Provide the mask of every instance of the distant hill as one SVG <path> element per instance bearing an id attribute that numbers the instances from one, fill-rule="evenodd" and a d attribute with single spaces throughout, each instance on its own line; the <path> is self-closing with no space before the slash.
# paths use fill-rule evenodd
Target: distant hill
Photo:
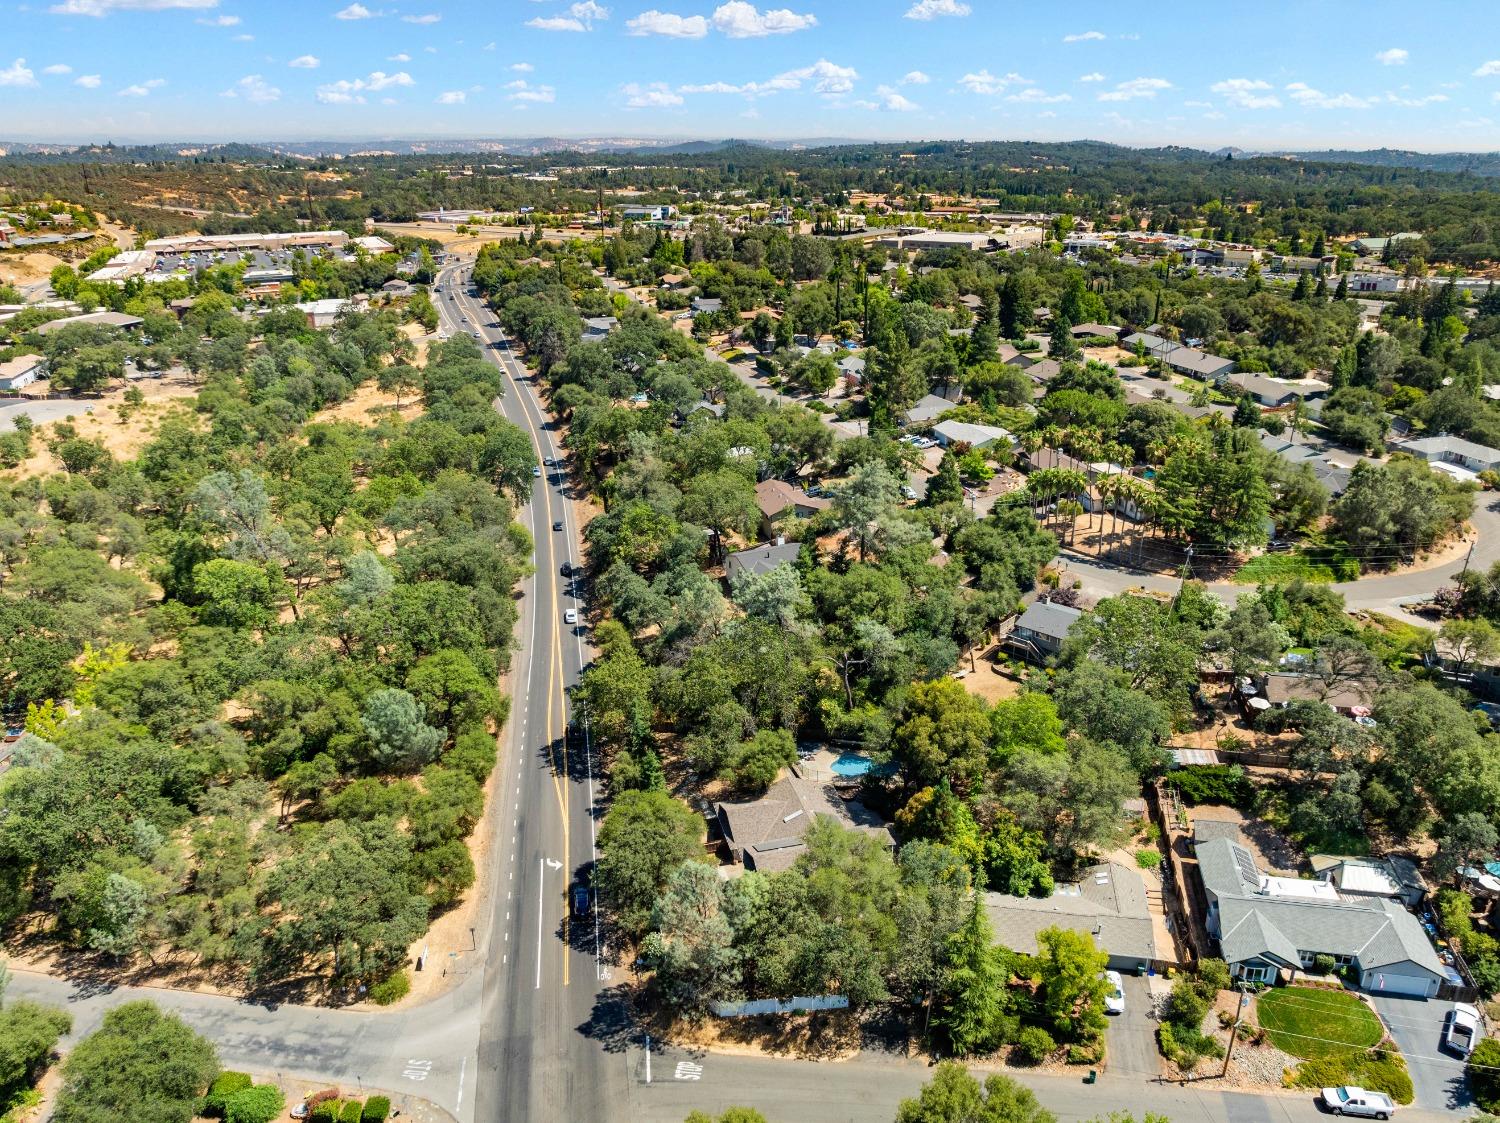
<path id="1" fill-rule="evenodd" d="M 1437 153 L 1423 153 L 1406 150 L 1378 149 L 1362 151 L 1331 150 L 1288 153 L 1293 156 L 1310 161 L 1410 168 L 1428 171 L 1468 174 L 1489 177 L 1500 176 L 1500 152 L 1475 153 L 1461 152 Z"/>

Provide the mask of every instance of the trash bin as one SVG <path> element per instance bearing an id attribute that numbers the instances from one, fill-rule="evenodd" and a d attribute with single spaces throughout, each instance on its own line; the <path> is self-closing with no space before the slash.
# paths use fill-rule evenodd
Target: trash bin
<path id="1" fill-rule="evenodd" d="M 1096 1083 L 1098 1074 L 1096 1069 L 1090 1069 L 1083 1082 L 1087 1084 L 1092 1084 Z"/>

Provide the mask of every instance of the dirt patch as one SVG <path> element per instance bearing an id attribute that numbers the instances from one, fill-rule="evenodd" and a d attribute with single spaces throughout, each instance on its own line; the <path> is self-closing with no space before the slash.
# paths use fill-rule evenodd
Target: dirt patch
<path id="1" fill-rule="evenodd" d="M 47 252 L 34 252 L 17 256 L 5 255 L 0 257 L 0 282 L 18 285 L 28 285 L 47 280 L 54 268 L 67 263 L 61 258 Z"/>
<path id="2" fill-rule="evenodd" d="M 1267 823 L 1252 816 L 1248 816 L 1234 808 L 1221 805 L 1202 805 L 1188 809 L 1189 824 L 1199 821 L 1207 821 L 1233 823 L 1238 826 L 1243 843 L 1256 857 L 1258 865 L 1266 872 L 1279 876 L 1296 877 L 1304 866 L 1305 857 L 1301 849 Z"/>
<path id="3" fill-rule="evenodd" d="M 953 677 L 961 681 L 967 691 L 992 704 L 1000 700 L 1014 698 L 1022 692 L 1024 680 L 1019 675 L 995 662 L 994 657 L 999 648 L 995 648 L 971 661 L 966 658 L 960 660 L 960 667 Z"/>
<path id="4" fill-rule="evenodd" d="M 420 394 L 409 391 L 400 398 L 400 407 L 397 411 L 397 395 L 380 389 L 372 379 L 360 385 L 347 400 L 319 411 L 310 419 L 309 424 L 329 424 L 339 422 L 350 422 L 361 425 L 373 425 L 380 415 L 397 412 L 406 420 L 411 420 L 422 412 L 423 407 Z"/>
<path id="5" fill-rule="evenodd" d="M 673 1021 L 659 1026 L 658 1036 L 681 1046 L 734 1055 L 794 1057 L 800 1059 L 826 1061 L 848 1060 L 858 1055 L 863 1045 L 864 1033 L 860 1016 L 848 1011 L 830 1011 L 804 1015 L 783 1015 L 730 1019 L 710 1019 L 701 1024 Z"/>

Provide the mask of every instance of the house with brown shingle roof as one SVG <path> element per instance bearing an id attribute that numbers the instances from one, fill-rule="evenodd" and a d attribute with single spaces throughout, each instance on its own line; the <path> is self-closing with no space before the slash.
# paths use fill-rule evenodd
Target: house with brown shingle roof
<path id="1" fill-rule="evenodd" d="M 801 489 L 783 480 L 769 479 L 757 484 L 755 491 L 757 504 L 762 514 L 761 529 L 766 538 L 773 537 L 775 524 L 789 513 L 796 518 L 809 518 L 830 505 L 830 500 L 809 495 Z"/>
<path id="2" fill-rule="evenodd" d="M 857 802 L 844 800 L 832 786 L 792 775 L 774 782 L 761 798 L 744 802 L 720 802 L 715 806 L 721 829 L 733 860 L 749 871 L 774 872 L 789 868 L 806 848 L 803 839 L 808 829 L 818 818 L 829 818 L 843 826 L 876 835 L 888 845 L 893 845 L 892 837 L 880 817 Z"/>

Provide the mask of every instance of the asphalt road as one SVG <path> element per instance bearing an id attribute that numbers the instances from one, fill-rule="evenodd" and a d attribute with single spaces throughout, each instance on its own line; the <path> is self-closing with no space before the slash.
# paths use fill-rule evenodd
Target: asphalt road
<path id="1" fill-rule="evenodd" d="M 624 1068 L 605 1051 L 616 1016 L 606 991 L 608 970 L 599 959 L 599 912 L 571 916 L 570 889 L 586 880 L 595 854 L 596 806 L 592 752 L 582 725 L 571 712 L 566 690 L 576 683 L 587 658 L 581 625 L 565 625 L 562 614 L 572 608 L 584 619 L 584 603 L 560 567 L 579 564 L 579 540 L 566 475 L 552 421 L 543 411 L 524 367 L 514 358 L 492 312 L 467 293 L 467 263 L 443 270 L 439 310 L 448 331 L 479 332 L 487 353 L 506 374 L 506 390 L 495 407 L 531 436 L 543 466 L 528 507 L 519 515 L 535 536 L 535 571 L 523 592 L 520 631 L 523 654 L 513 680 L 512 726 L 516 744 L 496 796 L 500 830 L 491 860 L 496 876 L 484 969 L 475 1093 L 477 1120 L 608 1119 L 623 1093 Z"/>

